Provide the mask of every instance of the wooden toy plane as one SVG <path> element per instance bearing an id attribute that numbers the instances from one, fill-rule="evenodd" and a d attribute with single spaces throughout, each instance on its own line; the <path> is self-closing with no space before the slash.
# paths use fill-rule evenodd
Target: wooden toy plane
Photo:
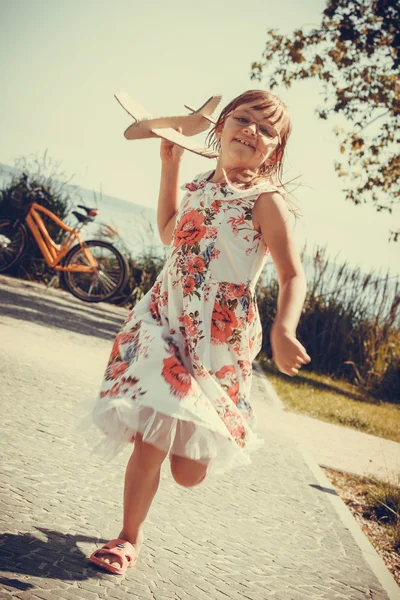
<path id="1" fill-rule="evenodd" d="M 115 97 L 119 103 L 129 115 L 136 121 L 123 132 L 126 139 L 142 139 L 154 137 L 159 137 L 167 140 L 183 148 L 208 158 L 214 158 L 218 157 L 218 153 L 211 149 L 196 144 L 187 136 L 192 136 L 207 130 L 215 121 L 211 116 L 218 105 L 222 97 L 219 95 L 210 97 L 206 103 L 196 110 L 186 105 L 184 106 L 192 113 L 188 115 L 155 118 L 140 105 L 132 101 L 126 93 L 115 94 Z M 178 127 L 182 129 L 182 134 L 175 130 Z"/>

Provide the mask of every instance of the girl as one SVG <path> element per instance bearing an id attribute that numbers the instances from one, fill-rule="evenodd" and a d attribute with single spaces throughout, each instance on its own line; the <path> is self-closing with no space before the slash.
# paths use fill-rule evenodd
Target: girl
<path id="1" fill-rule="evenodd" d="M 281 181 L 283 157 L 291 127 L 285 104 L 266 90 L 246 91 L 227 105 L 209 135 L 209 144 L 220 151 L 215 170 L 198 176 L 184 187 L 186 195 L 178 207 L 178 184 L 182 149 L 166 141 L 161 142 L 162 167 L 158 211 L 158 226 L 162 241 L 170 246 L 166 262 L 153 287 L 131 312 L 115 340 L 98 401 L 93 413 L 94 422 L 107 434 L 107 450 L 110 456 L 131 440 L 134 446 L 125 474 L 123 525 L 118 537 L 92 554 L 90 560 L 108 571 L 121 574 L 136 562 L 143 539 L 144 522 L 158 487 L 162 463 L 168 454 L 172 475 L 178 484 L 188 488 L 198 484 L 212 471 L 219 473 L 232 467 L 249 463 L 249 453 L 261 444 L 253 430 L 255 418 L 250 402 L 252 363 L 261 346 L 261 327 L 255 297 L 255 286 L 270 252 L 279 277 L 278 312 L 270 334 L 274 361 L 281 372 L 293 377 L 311 359 L 295 336 L 306 293 L 305 277 L 292 237 L 287 204 L 274 181 Z"/>

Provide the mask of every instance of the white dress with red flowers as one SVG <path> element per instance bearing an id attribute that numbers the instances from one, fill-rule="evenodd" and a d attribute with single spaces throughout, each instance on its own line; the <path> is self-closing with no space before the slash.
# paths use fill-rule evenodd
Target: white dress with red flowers
<path id="1" fill-rule="evenodd" d="M 235 466 L 250 463 L 249 453 L 263 443 L 254 432 L 255 417 L 250 402 L 252 363 L 261 346 L 262 331 L 255 298 L 255 287 L 269 253 L 260 234 L 254 228 L 252 222 L 252 208 L 260 193 L 278 189 L 267 183 L 250 188 L 208 182 L 209 171 L 183 187 L 187 192 L 180 206 L 166 262 L 153 287 L 132 310 L 115 340 L 101 389 L 93 413 L 93 421 L 107 434 L 101 444 L 108 456 L 114 455 L 121 447 L 133 441 L 136 433 L 141 432 L 144 441 L 171 453 L 209 464 L 209 472 L 223 472 Z"/>

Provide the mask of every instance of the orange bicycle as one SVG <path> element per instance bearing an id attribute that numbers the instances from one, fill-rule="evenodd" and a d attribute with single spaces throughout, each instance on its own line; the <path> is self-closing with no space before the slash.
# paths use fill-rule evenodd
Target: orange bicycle
<path id="1" fill-rule="evenodd" d="M 0 273 L 16 265 L 21 259 L 27 247 L 29 233 L 28 228 L 39 247 L 44 259 L 49 267 L 59 272 L 65 287 L 76 297 L 87 302 L 99 302 L 109 300 L 118 294 L 126 285 L 129 275 L 129 266 L 126 258 L 111 243 L 101 240 L 92 239 L 84 242 L 79 233 L 82 227 L 86 224 L 93 221 L 97 214 L 98 210 L 81 205 L 77 207 L 86 211 L 86 215 L 73 210 L 73 213 L 80 223 L 72 229 L 48 209 L 41 205 L 34 202 L 27 206 L 23 215 L 14 219 L 0 219 Z M 39 213 L 43 213 L 69 234 L 61 245 L 56 244 L 50 235 Z"/>

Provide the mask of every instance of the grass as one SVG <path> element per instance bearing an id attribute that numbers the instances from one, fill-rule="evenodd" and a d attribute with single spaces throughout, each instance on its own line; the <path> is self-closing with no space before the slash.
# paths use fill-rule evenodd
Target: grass
<path id="1" fill-rule="evenodd" d="M 400 477 L 397 486 L 382 482 L 372 478 L 361 477 L 333 469 L 323 468 L 323 470 L 333 485 L 337 493 L 349 508 L 359 525 L 382 558 L 396 581 L 400 586 Z"/>
<path id="2" fill-rule="evenodd" d="M 367 433 L 400 443 L 400 405 L 366 397 L 360 392 L 359 388 L 347 382 L 305 371 L 301 371 L 297 377 L 293 378 L 280 374 L 270 361 L 261 355 L 259 362 L 276 390 L 284 405 L 286 410 L 304 414 L 324 421 L 346 426 Z"/>

